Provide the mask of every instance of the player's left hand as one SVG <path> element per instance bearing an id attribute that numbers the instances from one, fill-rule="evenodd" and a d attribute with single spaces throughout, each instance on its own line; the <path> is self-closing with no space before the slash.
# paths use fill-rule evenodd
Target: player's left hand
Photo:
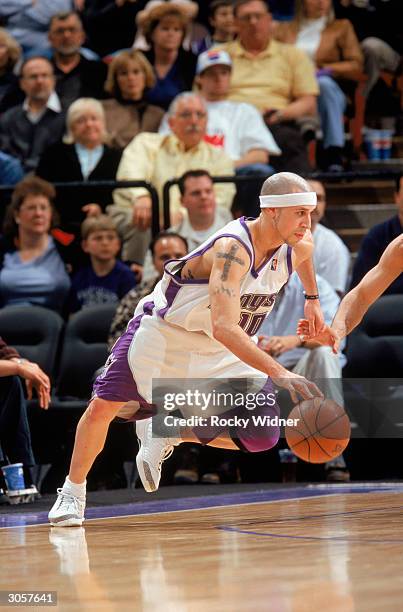
<path id="1" fill-rule="evenodd" d="M 310 340 L 314 338 L 325 328 L 325 323 L 319 300 L 305 300 L 304 312 L 306 320 L 308 321 L 309 332 L 308 335 Z"/>

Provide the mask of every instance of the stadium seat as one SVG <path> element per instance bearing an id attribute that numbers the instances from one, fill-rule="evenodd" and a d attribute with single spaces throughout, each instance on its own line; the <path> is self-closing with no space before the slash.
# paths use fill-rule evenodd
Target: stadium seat
<path id="1" fill-rule="evenodd" d="M 91 392 L 93 377 L 96 370 L 102 366 L 106 360 L 108 354 L 107 339 L 112 319 L 116 309 L 115 305 L 106 304 L 81 310 L 72 316 L 67 323 L 62 351 L 56 396 L 60 399 L 65 398 L 76 398 L 88 401 Z"/>
<path id="2" fill-rule="evenodd" d="M 64 321 L 59 314 L 51 310 L 38 306 L 9 306 L 0 310 L 0 335 L 10 345 L 16 348 L 22 357 L 36 363 L 53 379 L 55 379 L 59 342 Z"/>

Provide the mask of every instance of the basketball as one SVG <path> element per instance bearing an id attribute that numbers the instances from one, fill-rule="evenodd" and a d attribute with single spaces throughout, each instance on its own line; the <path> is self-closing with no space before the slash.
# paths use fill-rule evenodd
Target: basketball
<path id="1" fill-rule="evenodd" d="M 344 409 L 333 400 L 316 397 L 301 402 L 294 407 L 287 418 L 296 421 L 296 425 L 286 425 L 285 430 L 285 437 L 290 448 L 299 458 L 311 463 L 325 463 L 339 456 L 345 449 L 349 443 L 351 431 L 350 421 Z"/>

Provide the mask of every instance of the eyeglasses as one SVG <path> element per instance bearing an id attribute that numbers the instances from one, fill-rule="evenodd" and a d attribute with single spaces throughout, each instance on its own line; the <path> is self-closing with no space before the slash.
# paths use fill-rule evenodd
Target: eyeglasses
<path id="1" fill-rule="evenodd" d="M 262 12 L 258 13 L 249 13 L 238 17 L 238 20 L 245 23 L 251 22 L 253 20 L 259 21 L 265 17 L 269 15 L 269 13 L 267 12 Z"/>
<path id="2" fill-rule="evenodd" d="M 82 29 L 77 26 L 72 26 L 70 27 L 60 27 L 55 29 L 50 33 L 59 36 L 60 36 L 66 33 L 70 34 L 74 34 L 78 33 L 82 31 Z"/>
<path id="3" fill-rule="evenodd" d="M 177 118 L 178 117 L 182 119 L 188 119 L 194 116 L 198 119 L 203 119 L 207 116 L 207 112 L 197 111 L 184 111 L 182 112 L 177 114 Z"/>

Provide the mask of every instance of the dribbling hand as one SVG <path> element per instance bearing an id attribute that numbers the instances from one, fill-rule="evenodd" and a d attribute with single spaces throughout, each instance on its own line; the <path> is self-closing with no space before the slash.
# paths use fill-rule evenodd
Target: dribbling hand
<path id="1" fill-rule="evenodd" d="M 323 398 L 324 396 L 316 384 L 308 380 L 304 377 L 285 370 L 284 369 L 284 374 L 277 378 L 272 378 L 273 383 L 282 388 L 286 389 L 290 394 L 291 398 L 294 403 L 298 403 L 302 397 L 302 400 L 311 399 L 315 397 L 319 397 Z"/>

